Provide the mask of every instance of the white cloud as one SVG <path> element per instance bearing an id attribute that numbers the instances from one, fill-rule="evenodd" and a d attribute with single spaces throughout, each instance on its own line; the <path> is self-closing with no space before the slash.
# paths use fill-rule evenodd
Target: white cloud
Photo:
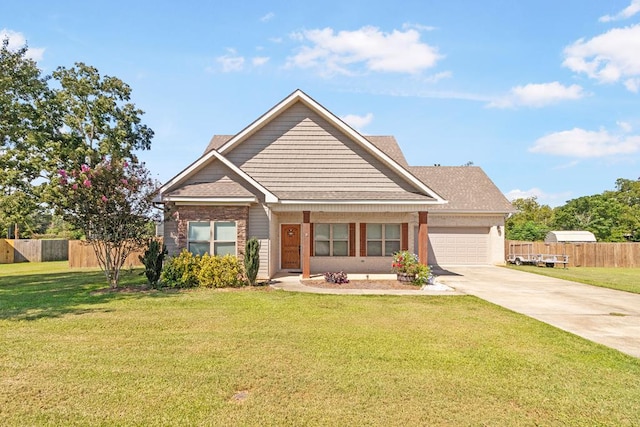
<path id="1" fill-rule="evenodd" d="M 365 127 L 372 122 L 373 118 L 374 117 L 372 113 L 367 113 L 366 115 L 362 116 L 357 115 L 353 114 L 349 114 L 341 117 L 341 119 L 355 129 L 359 131 Z"/>
<path id="2" fill-rule="evenodd" d="M 435 65 L 442 57 L 436 48 L 420 41 L 420 33 L 413 29 L 402 31 L 395 30 L 390 33 L 385 33 L 373 26 L 367 26 L 355 31 L 341 31 L 336 33 L 330 28 L 308 30 L 291 34 L 291 38 L 302 43 L 307 42 L 311 44 L 299 47 L 297 54 L 288 58 L 287 67 L 315 68 L 323 75 L 333 75 L 337 74 L 352 75 L 357 74 L 362 71 L 361 66 L 367 71 L 405 73 L 416 74 Z"/>
<path id="3" fill-rule="evenodd" d="M 535 197 L 540 205 L 549 205 L 550 207 L 554 207 L 563 204 L 566 200 L 570 198 L 571 192 L 553 193 L 547 193 L 541 189 L 534 186 L 533 188 L 526 190 L 515 189 L 510 191 L 505 194 L 508 200 L 512 201 L 516 199 Z"/>
<path id="4" fill-rule="evenodd" d="M 640 136 L 634 135 L 618 135 L 612 134 L 603 129 L 596 131 L 590 131 L 578 128 L 570 130 L 552 133 L 536 140 L 533 146 L 529 148 L 530 152 L 577 158 L 584 158 L 603 157 L 636 153 L 640 150 Z"/>
<path id="5" fill-rule="evenodd" d="M 606 15 L 599 18 L 599 22 L 608 22 L 630 18 L 640 12 L 640 0 L 632 0 L 630 5 L 615 15 L 611 16 L 612 15 Z"/>
<path id="6" fill-rule="evenodd" d="M 620 128 L 623 132 L 628 133 L 632 131 L 633 129 L 632 125 L 630 123 L 622 121 L 617 121 L 616 123 Z"/>
<path id="7" fill-rule="evenodd" d="M 238 55 L 234 49 L 228 49 L 228 54 L 221 56 L 217 57 L 216 60 L 222 67 L 222 71 L 225 72 L 241 71 L 243 69 L 245 60 L 242 56 Z"/>
<path id="8" fill-rule="evenodd" d="M 419 24 L 407 23 L 403 23 L 402 27 L 404 30 L 411 29 L 415 29 L 421 31 L 434 31 L 438 28 L 431 26 L 427 26 Z"/>
<path id="9" fill-rule="evenodd" d="M 268 62 L 270 58 L 268 57 L 256 57 L 252 58 L 252 64 L 255 66 L 261 66 Z"/>
<path id="10" fill-rule="evenodd" d="M 260 18 L 260 21 L 263 22 L 267 22 L 274 18 L 275 16 L 276 15 L 272 12 L 269 12 Z"/>
<path id="11" fill-rule="evenodd" d="M 637 91 L 640 77 L 640 23 L 632 26 L 621 28 L 616 28 L 589 40 L 580 39 L 564 49 L 565 59 L 562 65 L 575 72 L 582 73 L 603 83 L 613 83 L 625 78 L 625 85 L 629 91 Z"/>
<path id="12" fill-rule="evenodd" d="M 491 102 L 487 106 L 493 108 L 512 108 L 520 106 L 541 107 L 567 100 L 576 100 L 584 97 L 583 87 L 575 84 L 569 86 L 565 86 L 556 81 L 556 82 L 537 84 L 529 84 L 512 88 L 507 96 L 498 99 Z"/>
<path id="13" fill-rule="evenodd" d="M 428 76 L 422 80 L 426 83 L 431 83 L 433 84 L 438 82 L 441 80 L 451 78 L 453 75 L 451 71 L 443 71 L 445 72 L 440 72 L 430 76 Z"/>
<path id="14" fill-rule="evenodd" d="M 627 79 L 624 83 L 625 87 L 631 92 L 636 93 L 638 93 L 640 89 L 640 78 L 630 78 L 632 79 Z"/>
<path id="15" fill-rule="evenodd" d="M 10 30 L 5 28 L 5 29 L 0 30 L 0 41 L 1 41 L 7 38 L 10 40 L 8 46 L 9 50 L 15 51 L 23 47 L 27 44 L 27 40 L 22 33 Z M 39 48 L 29 47 L 25 55 L 26 58 L 31 59 L 35 61 L 40 61 L 43 57 L 46 48 Z"/>

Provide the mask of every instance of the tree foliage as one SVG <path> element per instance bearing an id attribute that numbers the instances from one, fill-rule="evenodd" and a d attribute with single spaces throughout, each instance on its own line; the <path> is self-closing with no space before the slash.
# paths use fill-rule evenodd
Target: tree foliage
<path id="1" fill-rule="evenodd" d="M 536 197 L 522 198 L 512 201 L 513 206 L 517 209 L 517 212 L 509 217 L 506 221 L 505 226 L 507 239 L 530 241 L 543 240 L 547 232 L 551 230 L 551 224 L 553 217 L 553 210 L 547 205 L 540 205 L 537 201 Z"/>
<path id="2" fill-rule="evenodd" d="M 4 39 L 0 48 L 0 168 L 0 225 L 6 230 L 12 223 L 20 223 L 28 230 L 33 228 L 34 213 L 39 209 L 40 186 L 34 184 L 40 176 L 46 159 L 45 148 L 52 135 L 52 130 L 61 125 L 51 110 L 53 93 L 48 87 L 47 78 L 42 76 L 35 62 L 26 57 L 27 47 L 16 50 L 9 49 L 9 39 Z"/>
<path id="3" fill-rule="evenodd" d="M 0 51 L 0 150 L 0 168 L 4 171 L 0 178 L 0 225 L 10 222 L 20 223 L 28 229 L 29 214 L 43 208 L 42 201 L 52 202 L 50 182 L 59 169 L 72 170 L 80 168 L 82 164 L 97 164 L 105 156 L 136 161 L 136 151 L 150 149 L 153 131 L 141 122 L 143 112 L 130 102 L 131 88 L 117 77 L 101 76 L 96 68 L 77 62 L 72 68 L 59 67 L 49 76 L 44 76 L 35 62 L 27 57 L 28 46 L 15 50 L 9 49 L 9 39 L 4 39 Z"/>
<path id="4" fill-rule="evenodd" d="M 127 258 L 132 252 L 144 246 L 150 236 L 145 232 L 153 209 L 153 199 L 156 193 L 157 184 L 150 178 L 148 171 L 143 164 L 114 158 L 106 158 L 93 167 L 83 164 L 80 169 L 67 170 L 61 169 L 54 181 L 57 185 L 52 192 L 56 199 L 56 209 L 66 221 L 85 233 L 86 239 L 92 246 L 108 282 L 111 287 L 117 287 L 119 280 L 119 273 Z"/>
<path id="5" fill-rule="evenodd" d="M 600 194 L 585 196 L 570 200 L 563 205 L 553 209 L 545 205 L 539 205 L 534 197 L 525 199 L 516 199 L 512 203 L 518 211 L 506 220 L 506 238 L 513 240 L 523 240 L 528 241 L 543 240 L 547 232 L 552 229 L 559 230 L 582 230 L 591 231 L 599 241 L 619 242 L 626 241 L 640 241 L 640 180 L 632 180 L 620 178 L 616 182 L 616 189 L 612 191 L 606 191 Z"/>

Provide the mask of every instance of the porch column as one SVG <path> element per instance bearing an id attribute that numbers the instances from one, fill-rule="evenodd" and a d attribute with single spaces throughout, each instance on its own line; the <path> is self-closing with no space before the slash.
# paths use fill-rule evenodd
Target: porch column
<path id="1" fill-rule="evenodd" d="M 428 212 L 418 212 L 419 219 L 418 223 L 419 227 L 418 232 L 418 256 L 420 264 L 428 265 Z"/>
<path id="2" fill-rule="evenodd" d="M 311 236 L 310 217 L 310 211 L 303 211 L 302 238 L 302 278 L 310 278 L 310 261 L 311 241 L 313 237 Z"/>

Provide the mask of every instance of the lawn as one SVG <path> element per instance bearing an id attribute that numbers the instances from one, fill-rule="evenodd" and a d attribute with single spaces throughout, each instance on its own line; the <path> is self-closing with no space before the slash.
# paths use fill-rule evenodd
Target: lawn
<path id="1" fill-rule="evenodd" d="M 0 266 L 0 424 L 13 426 L 34 425 L 391 425 L 640 425 L 640 360 L 580 338 L 470 296 L 344 296 L 292 293 L 261 288 L 238 290 L 142 291 L 106 292 L 100 272 L 68 272 L 61 263 L 28 267 Z M 144 283 L 137 271 L 124 275 L 124 284 L 131 287 Z"/>
<path id="2" fill-rule="evenodd" d="M 527 265 L 517 266 L 509 265 L 510 268 L 577 282 L 614 289 L 635 293 L 640 293 L 640 268 L 616 268 L 594 267 L 547 268 Z"/>

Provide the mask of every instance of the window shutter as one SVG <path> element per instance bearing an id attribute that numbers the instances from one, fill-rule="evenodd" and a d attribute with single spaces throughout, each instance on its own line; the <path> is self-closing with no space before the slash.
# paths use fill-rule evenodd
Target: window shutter
<path id="1" fill-rule="evenodd" d="M 360 223 L 360 256 L 362 257 L 366 257 L 367 255 L 366 240 L 367 242 L 366 235 L 366 223 Z"/>
<path id="2" fill-rule="evenodd" d="M 309 236 L 310 242 L 310 256 L 313 257 L 314 255 L 315 241 L 314 228 L 314 224 L 312 223 L 310 223 L 310 238 Z"/>
<path id="3" fill-rule="evenodd" d="M 349 256 L 353 258 L 356 254 L 356 224 L 354 223 L 349 223 Z"/>
<path id="4" fill-rule="evenodd" d="M 408 223 L 402 223 L 401 226 L 401 240 L 400 244 L 402 252 L 403 251 L 407 251 L 408 249 Z"/>

